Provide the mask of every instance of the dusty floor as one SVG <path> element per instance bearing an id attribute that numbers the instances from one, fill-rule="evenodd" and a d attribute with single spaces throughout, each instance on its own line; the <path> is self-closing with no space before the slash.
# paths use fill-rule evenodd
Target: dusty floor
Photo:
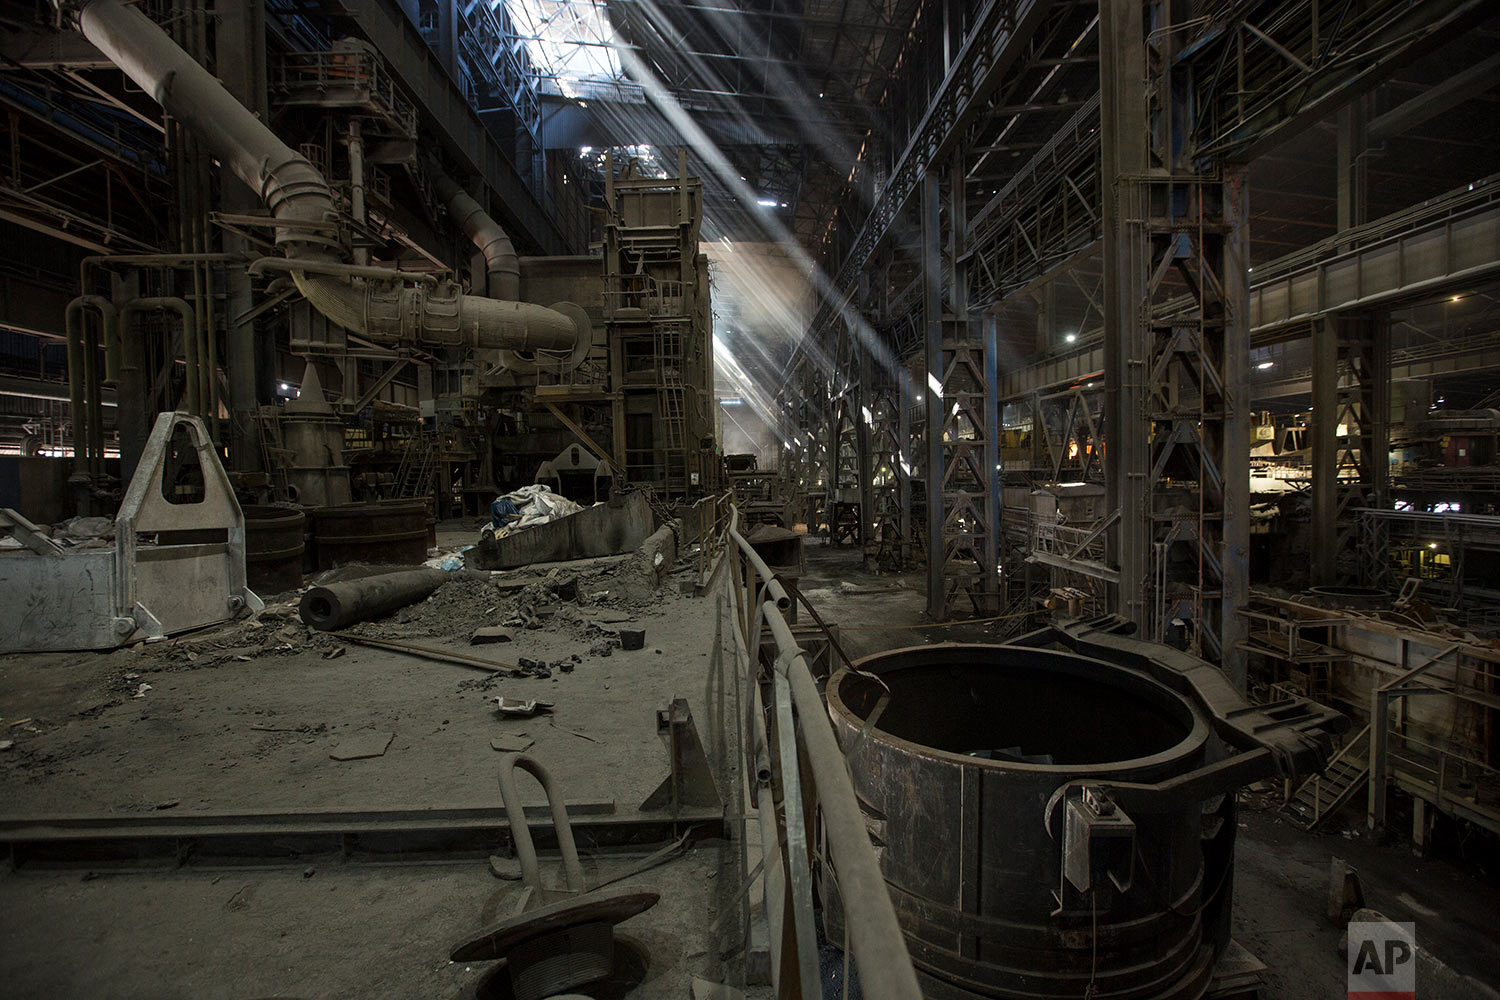
<path id="1" fill-rule="evenodd" d="M 0 726 L 15 745 L 0 754 L 0 790 L 6 816 L 153 814 L 157 816 L 264 810 L 497 806 L 495 737 L 532 739 L 530 753 L 549 766 L 569 802 L 611 800 L 621 812 L 632 812 L 668 773 L 668 756 L 657 734 L 655 712 L 679 695 L 687 698 L 706 740 L 721 741 L 712 728 L 723 713 L 706 704 L 717 603 L 681 595 L 676 577 L 646 600 L 615 559 L 560 567 L 583 597 L 579 602 L 536 597 L 562 610 L 539 628 L 517 627 L 511 643 L 470 647 L 466 638 L 476 625 L 506 623 L 526 594 L 457 577 L 428 601 L 356 632 L 454 650 L 501 662 L 549 664 L 550 677 L 506 678 L 313 633 L 274 608 L 257 623 L 244 622 L 110 654 L 54 654 L 0 657 Z M 448 949 L 505 915 L 516 885 L 493 878 L 483 860 L 447 864 L 387 866 L 328 857 L 263 869 L 197 867 L 171 872 L 18 870 L 0 877 L 0 971 L 7 996 L 192 997 L 207 996 L 463 996 L 492 964 L 449 964 Z M 627 884 L 670 884 L 659 906 L 625 927 L 653 957 L 644 995 L 685 995 L 693 974 L 719 975 L 704 920 L 738 868 L 727 841 L 711 840 Z M 590 881 L 628 870 L 650 850 L 584 854 Z M 387 752 L 371 759 L 336 761 L 330 755 L 353 738 L 391 733 Z M 498 696 L 554 702 L 550 716 L 503 719 L 492 702 Z M 644 628 L 645 648 L 629 652 L 608 641 L 608 629 Z M 544 801 L 535 783 L 521 780 L 527 803 Z M 440 544 L 465 540 L 468 526 L 440 537 Z"/>
<path id="2" fill-rule="evenodd" d="M 238 630 L 110 655 L 0 657 L 0 726 L 16 745 L 0 754 L 0 785 L 5 815 L 497 804 L 492 737 L 526 732 L 573 800 L 609 798 L 632 809 L 665 775 L 668 761 L 655 732 L 654 711 L 675 695 L 687 696 L 712 741 L 714 712 L 707 704 L 716 602 L 682 596 L 670 580 L 657 601 L 637 606 L 617 593 L 541 629 L 521 629 L 514 643 L 471 650 L 463 641 L 476 621 L 511 614 L 512 598 L 466 587 L 370 632 L 504 660 L 579 661 L 549 677 L 500 680 L 459 667 L 308 635 L 299 625 L 274 620 L 254 635 Z M 486 965 L 448 963 L 447 949 L 500 916 L 515 890 L 476 862 L 386 866 L 327 858 L 292 867 L 187 869 L 149 872 L 23 869 L 0 875 L 0 976 L 14 997 L 455 997 L 471 995 Z M 1500 947 L 1488 925 L 1500 902 L 1494 881 L 1470 867 L 1415 857 L 1406 846 L 1300 833 L 1270 811 L 1243 812 L 1236 890 L 1236 937 L 1270 966 L 1266 996 L 1291 1000 L 1342 995 L 1344 965 L 1336 950 L 1338 932 L 1322 919 L 1329 859 L 1334 854 L 1359 867 L 1371 905 L 1417 921 L 1419 940 L 1461 971 L 1500 984 Z M 659 907 L 621 928 L 653 957 L 642 996 L 687 997 L 692 975 L 724 979 L 711 926 L 737 888 L 736 848 L 716 839 L 633 881 L 670 887 Z M 855 554 L 812 544 L 802 591 L 840 631 L 850 655 L 947 639 L 992 639 L 995 627 L 925 628 L 920 577 L 864 574 Z M 645 650 L 597 655 L 598 631 L 587 620 L 628 615 L 648 631 Z M 499 721 L 488 699 L 498 696 L 555 700 L 553 719 Z M 339 763 L 328 754 L 352 734 L 388 732 L 394 737 L 382 757 Z M 586 856 L 591 878 L 625 870 L 645 852 Z M 578 588 L 586 594 L 612 589 L 607 567 Z"/>
<path id="3" fill-rule="evenodd" d="M 46 654 L 0 657 L 0 722 L 16 745 L 0 756 L 0 779 L 10 815 L 101 814 L 137 811 L 380 807 L 400 787 L 403 806 L 465 806 L 495 801 L 493 737 L 523 735 L 535 741 L 531 753 L 554 764 L 570 799 L 611 799 L 633 807 L 662 777 L 653 767 L 600 768 L 599 759 L 665 760 L 655 728 L 655 710 L 679 694 L 701 703 L 713 633 L 711 604 L 680 596 L 674 580 L 649 602 L 600 597 L 580 608 L 570 607 L 539 629 L 516 628 L 514 642 L 474 647 L 466 642 L 474 626 L 504 623 L 517 597 L 459 577 L 421 605 L 350 631 L 442 648 L 514 665 L 525 659 L 553 664 L 550 677 L 500 678 L 457 665 L 351 644 L 301 626 L 290 607 L 285 617 L 227 626 L 105 654 Z M 393 734 L 387 753 L 375 759 L 334 761 L 329 752 L 358 735 Z M 607 634 L 590 622 L 645 629 L 643 650 L 594 652 Z M 551 715 L 528 719 L 499 718 L 493 698 L 554 701 Z M 619 561 L 584 566 L 580 589 L 597 595 L 615 589 Z"/>
<path id="4" fill-rule="evenodd" d="M 1346 994 L 1347 986 L 1344 958 L 1337 952 L 1341 931 L 1325 919 L 1331 857 L 1338 857 L 1357 869 L 1367 904 L 1394 920 L 1415 922 L 1418 944 L 1460 973 L 1500 988 L 1500 938 L 1495 935 L 1494 920 L 1500 909 L 1500 887 L 1476 865 L 1418 856 L 1400 839 L 1377 845 L 1362 836 L 1346 836 L 1339 832 L 1308 834 L 1286 822 L 1277 811 L 1251 796 L 1241 814 L 1241 829 L 1236 851 L 1234 933 L 1237 939 L 1268 965 L 1266 996 L 1280 1000 L 1318 1000 Z M 1357 827 L 1362 818 L 1351 817 L 1351 826 Z"/>

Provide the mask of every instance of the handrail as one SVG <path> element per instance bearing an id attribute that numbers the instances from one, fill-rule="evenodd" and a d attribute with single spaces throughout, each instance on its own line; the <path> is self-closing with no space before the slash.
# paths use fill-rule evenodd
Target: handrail
<path id="1" fill-rule="evenodd" d="M 835 734 L 807 659 L 782 612 L 792 605 L 787 593 L 768 566 L 738 531 L 738 510 L 732 506 L 726 535 L 734 544 L 724 550 L 732 560 L 730 594 L 735 595 L 737 627 L 744 628 L 743 643 L 752 670 L 756 669 L 762 622 L 769 628 L 776 655 L 769 678 L 778 697 L 777 745 L 788 747 L 787 737 L 795 737 L 794 749 L 811 771 L 814 795 L 802 795 L 799 786 L 799 761 L 782 752 L 779 763 L 783 786 L 793 785 L 794 795 L 782 798 L 814 805 L 822 815 L 822 826 L 842 903 L 848 944 L 864 993 L 873 1000 L 919 1000 L 922 993 Z M 812 913 L 796 905 L 798 872 L 805 875 L 809 859 L 788 853 L 799 840 L 789 835 L 780 846 L 789 866 L 794 866 L 789 884 L 795 904 L 789 908 L 795 925 L 790 940 L 806 941 Z M 816 974 L 817 956 L 799 951 L 802 979 Z M 794 728 L 788 724 L 787 694 L 799 720 Z M 760 800 L 760 809 L 775 808 L 768 795 Z"/>
<path id="2" fill-rule="evenodd" d="M 1483 761 L 1452 749 L 1432 744 L 1403 732 L 1394 729 L 1389 733 L 1389 738 L 1410 746 L 1418 747 L 1440 757 L 1445 757 L 1468 766 L 1500 776 L 1500 769 Z"/>
<path id="3" fill-rule="evenodd" d="M 1362 740 L 1366 740 L 1371 730 L 1371 725 L 1367 724 L 1363 729 L 1346 741 L 1341 749 L 1332 757 L 1321 771 L 1315 773 L 1295 790 L 1299 792 L 1308 785 L 1313 786 L 1313 797 L 1314 825 L 1322 819 L 1322 804 L 1321 787 L 1323 775 L 1337 762 L 1344 758 L 1353 748 L 1359 745 Z M 1369 762 L 1367 761 L 1364 770 L 1369 771 Z"/>

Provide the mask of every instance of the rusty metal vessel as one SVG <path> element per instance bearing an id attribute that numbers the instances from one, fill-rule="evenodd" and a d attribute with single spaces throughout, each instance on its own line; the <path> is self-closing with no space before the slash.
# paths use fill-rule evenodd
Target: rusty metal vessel
<path id="1" fill-rule="evenodd" d="M 1228 941 L 1237 786 L 1287 767 L 1320 767 L 1337 715 L 1305 701 L 1270 722 L 1272 748 L 1247 735 L 1268 719 L 1197 669 L 1218 670 L 1182 654 L 1144 670 L 1139 649 L 1046 649 L 1023 646 L 946 644 L 880 652 L 832 675 L 827 685 L 828 710 L 849 758 L 854 785 L 924 992 L 932 1000 L 1100 996 L 1161 1000 L 1202 997 Z M 843 939 L 836 873 L 824 865 L 820 876 L 829 940 Z M 1230 758 L 1222 734 L 1242 752 Z M 1123 646 L 1153 648 L 1121 637 Z"/>

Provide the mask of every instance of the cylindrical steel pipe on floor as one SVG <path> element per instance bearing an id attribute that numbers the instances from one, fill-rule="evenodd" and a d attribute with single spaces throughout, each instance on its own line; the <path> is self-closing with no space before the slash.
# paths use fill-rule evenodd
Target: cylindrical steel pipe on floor
<path id="1" fill-rule="evenodd" d="M 332 631 L 363 621 L 383 616 L 425 599 L 453 576 L 441 570 L 421 568 L 312 588 L 303 597 L 299 606 L 299 614 L 303 623 L 323 631 Z"/>

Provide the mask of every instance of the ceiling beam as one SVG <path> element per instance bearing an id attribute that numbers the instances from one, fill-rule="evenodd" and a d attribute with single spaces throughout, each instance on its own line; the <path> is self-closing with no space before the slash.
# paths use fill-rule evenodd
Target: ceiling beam
<path id="1" fill-rule="evenodd" d="M 1404 133 L 1456 106 L 1491 89 L 1500 83 L 1500 53 L 1457 73 L 1369 122 L 1366 131 L 1369 144 L 1377 144 Z"/>

